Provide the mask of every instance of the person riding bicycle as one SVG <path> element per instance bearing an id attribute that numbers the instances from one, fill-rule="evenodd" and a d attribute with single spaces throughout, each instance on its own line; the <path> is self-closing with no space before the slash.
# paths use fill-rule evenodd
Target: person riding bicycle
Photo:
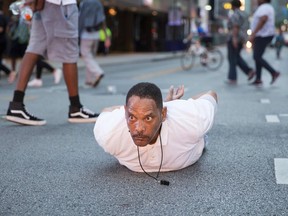
<path id="1" fill-rule="evenodd" d="M 191 32 L 189 34 L 185 39 L 184 37 L 183 43 L 187 43 L 190 42 L 196 44 L 199 48 L 202 43 L 206 48 L 209 48 L 211 46 L 212 42 L 212 38 L 208 33 L 202 26 L 201 22 L 200 21 L 196 21 L 197 32 L 195 29 L 191 28 Z"/>
<path id="2" fill-rule="evenodd" d="M 199 56 L 201 56 L 200 60 L 202 65 L 206 65 L 207 63 L 207 53 L 206 55 L 207 48 L 209 48 L 212 41 L 210 38 L 211 38 L 202 26 L 200 21 L 198 21 L 197 23 L 196 21 L 197 31 L 198 32 L 193 31 L 193 28 L 191 28 L 191 32 L 189 34 L 183 41 L 183 43 L 187 43 L 190 42 L 189 45 L 189 50 Z"/>

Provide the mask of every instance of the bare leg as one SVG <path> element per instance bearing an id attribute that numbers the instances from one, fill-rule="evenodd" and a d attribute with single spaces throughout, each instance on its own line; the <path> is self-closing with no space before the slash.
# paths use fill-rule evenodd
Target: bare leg
<path id="1" fill-rule="evenodd" d="M 39 55 L 32 53 L 25 53 L 20 66 L 20 71 L 19 71 L 17 83 L 16 90 L 25 92 L 26 87 L 32 73 L 34 67 L 39 57 Z"/>
<path id="2" fill-rule="evenodd" d="M 68 92 L 68 94 L 70 97 L 77 96 L 78 94 L 78 71 L 77 64 L 75 63 L 63 63 L 63 71 L 64 77 L 66 84 Z"/>

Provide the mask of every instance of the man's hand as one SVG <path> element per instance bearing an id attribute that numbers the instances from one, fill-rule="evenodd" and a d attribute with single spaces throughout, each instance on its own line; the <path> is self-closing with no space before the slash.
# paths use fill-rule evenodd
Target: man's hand
<path id="1" fill-rule="evenodd" d="M 109 48 L 111 46 L 111 42 L 110 38 L 106 38 L 105 42 L 104 43 L 105 48 Z"/>
<path id="2" fill-rule="evenodd" d="M 171 87 L 170 85 L 169 91 L 166 97 L 165 102 L 171 101 L 173 100 L 180 99 L 184 94 L 184 85 L 179 86 L 178 88 L 174 89 L 174 88 L 173 84 Z"/>
<path id="3" fill-rule="evenodd" d="M 43 9 L 45 4 L 45 0 L 25 0 L 24 6 L 29 6 L 31 8 L 33 12 L 42 10 Z"/>

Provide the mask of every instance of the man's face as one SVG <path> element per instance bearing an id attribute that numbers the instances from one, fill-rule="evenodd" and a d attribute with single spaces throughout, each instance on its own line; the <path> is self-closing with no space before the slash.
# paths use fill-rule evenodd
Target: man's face
<path id="1" fill-rule="evenodd" d="M 258 5 L 260 5 L 266 2 L 264 1 L 266 0 L 258 0 Z"/>
<path id="2" fill-rule="evenodd" d="M 130 131 L 131 136 L 136 146 L 145 146 L 148 144 L 152 144 L 156 142 L 158 135 L 159 130 L 163 120 L 166 118 L 166 112 L 168 111 L 164 107 L 162 111 L 158 109 L 154 100 L 145 98 L 140 99 L 140 97 L 136 96 L 132 96 L 128 101 L 127 105 L 125 107 L 125 115 L 127 124 Z"/>

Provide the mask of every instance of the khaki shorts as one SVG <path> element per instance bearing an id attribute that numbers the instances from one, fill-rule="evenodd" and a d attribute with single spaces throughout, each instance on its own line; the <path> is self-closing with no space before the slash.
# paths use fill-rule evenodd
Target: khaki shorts
<path id="1" fill-rule="evenodd" d="M 79 57 L 78 34 L 78 8 L 76 4 L 64 5 L 56 5 L 45 1 L 45 6 L 43 10 L 34 14 L 33 18 L 30 38 L 28 46 L 26 52 L 38 54 L 48 58 L 49 60 L 62 62 L 63 63 L 76 63 Z"/>

